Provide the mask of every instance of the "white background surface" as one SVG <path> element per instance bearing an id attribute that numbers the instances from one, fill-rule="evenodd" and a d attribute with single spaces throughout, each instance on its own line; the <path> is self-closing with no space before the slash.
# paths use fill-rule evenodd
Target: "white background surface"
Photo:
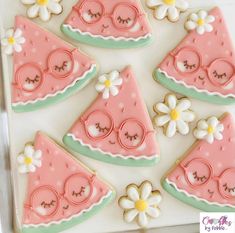
<path id="1" fill-rule="evenodd" d="M 53 17 L 49 23 L 43 23 L 38 20 L 33 20 L 68 41 L 70 41 L 91 56 L 95 58 L 100 66 L 100 74 L 116 69 L 121 69 L 128 65 L 132 65 L 142 93 L 145 100 L 151 116 L 153 116 L 152 106 L 155 103 L 163 100 L 165 94 L 169 92 L 153 80 L 151 74 L 155 66 L 164 58 L 167 53 L 176 46 L 186 33 L 183 26 L 186 18 L 190 11 L 198 10 L 200 8 L 209 9 L 217 5 L 221 6 L 224 13 L 233 39 L 235 39 L 235 29 L 234 25 L 235 19 L 235 0 L 193 0 L 189 1 L 191 5 L 191 9 L 182 15 L 177 23 L 171 23 L 167 20 L 157 21 L 152 17 L 152 11 L 144 7 L 149 16 L 150 22 L 153 29 L 154 43 L 146 47 L 142 48 L 126 50 L 117 50 L 97 48 L 85 45 L 79 44 L 66 38 L 59 30 L 61 24 L 77 0 L 63 0 L 64 11 L 61 15 Z M 10 126 L 12 165 L 15 190 L 15 196 L 17 216 L 17 222 L 20 223 L 26 182 L 27 176 L 22 175 L 18 175 L 15 158 L 19 152 L 23 150 L 25 143 L 33 140 L 36 131 L 41 130 L 47 133 L 60 143 L 63 136 L 72 124 L 93 100 L 97 94 L 94 88 L 95 80 L 81 91 L 63 102 L 31 113 L 15 113 L 10 110 L 10 82 L 12 77 L 11 68 L 11 58 L 4 59 L 5 77 L 5 87 L 7 91 L 7 99 L 10 122 Z M 153 167 L 140 168 L 124 167 L 109 164 L 90 159 L 86 157 L 80 156 L 80 160 L 91 168 L 95 170 L 105 179 L 114 186 L 117 192 L 117 197 L 124 195 L 125 187 L 130 183 L 140 183 L 144 180 L 147 179 L 153 182 L 155 188 L 161 190 L 163 197 L 163 201 L 160 205 L 162 215 L 156 220 L 151 221 L 149 227 L 156 227 L 199 222 L 199 210 L 193 208 L 179 201 L 172 197 L 163 190 L 160 185 L 160 179 L 177 158 L 183 154 L 194 141 L 194 139 L 191 133 L 187 136 L 182 136 L 178 135 L 171 139 L 166 138 L 162 133 L 162 129 L 158 129 L 157 139 L 161 150 L 161 159 L 160 163 Z M 102 232 L 124 231 L 137 228 L 137 224 L 126 224 L 122 218 L 122 210 L 117 206 L 117 199 L 113 203 L 85 222 L 73 228 L 66 231 L 66 233 L 83 232 L 89 233 Z M 14 26 L 14 16 L 18 14 L 25 15 L 26 8 L 20 4 L 20 0 L 1 0 L 0 13 L 4 28 L 8 28 Z M 220 116 L 224 111 L 234 111 L 234 107 L 217 106 L 192 99 L 192 108 L 196 113 L 198 119 L 212 115 Z M 190 126 L 194 127 L 196 122 Z"/>

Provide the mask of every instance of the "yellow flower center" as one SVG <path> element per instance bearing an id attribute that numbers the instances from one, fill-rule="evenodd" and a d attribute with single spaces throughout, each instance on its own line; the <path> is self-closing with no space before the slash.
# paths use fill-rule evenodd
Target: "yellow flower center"
<path id="1" fill-rule="evenodd" d="M 175 109 L 173 109 L 170 113 L 171 120 L 174 120 L 175 121 L 179 119 L 180 117 L 180 113 Z"/>
<path id="2" fill-rule="evenodd" d="M 106 80 L 104 84 L 106 88 L 109 88 L 111 85 L 111 81 L 110 80 Z"/>
<path id="3" fill-rule="evenodd" d="M 206 22 L 202 19 L 198 19 L 197 23 L 199 26 L 203 26 L 205 23 Z"/>
<path id="4" fill-rule="evenodd" d="M 32 162 L 32 158 L 30 157 L 26 157 L 24 158 L 24 162 L 26 165 L 30 165 Z"/>
<path id="5" fill-rule="evenodd" d="M 174 5 L 176 1 L 177 0 L 164 0 L 163 2 L 168 5 Z"/>
<path id="6" fill-rule="evenodd" d="M 140 212 L 142 212 L 146 210 L 148 206 L 148 203 L 144 200 L 141 199 L 135 202 L 135 209 L 139 211 Z"/>
<path id="7" fill-rule="evenodd" d="M 214 130 L 215 129 L 211 126 L 208 126 L 208 129 L 207 130 L 209 134 L 213 134 Z"/>
<path id="8" fill-rule="evenodd" d="M 48 4 L 48 0 L 37 0 L 37 4 L 41 6 L 44 6 Z"/>
<path id="9" fill-rule="evenodd" d="M 9 37 L 8 39 L 8 43 L 12 45 L 16 42 L 15 41 L 14 37 Z"/>

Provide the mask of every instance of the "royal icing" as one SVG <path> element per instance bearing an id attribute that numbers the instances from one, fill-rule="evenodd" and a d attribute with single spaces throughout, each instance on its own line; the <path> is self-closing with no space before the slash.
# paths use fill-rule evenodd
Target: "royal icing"
<path id="1" fill-rule="evenodd" d="M 53 14 L 57 15 L 61 13 L 63 9 L 59 2 L 62 0 L 21 0 L 21 2 L 29 7 L 27 11 L 27 16 L 30 18 L 34 18 L 38 17 L 43 21 L 48 21 L 51 17 L 52 13 Z"/>
<path id="2" fill-rule="evenodd" d="M 105 74 L 101 76 L 98 78 L 98 82 L 95 87 L 98 92 L 102 92 L 103 93 L 102 97 L 105 99 L 108 99 L 110 95 L 114 96 L 118 95 L 119 91 L 118 86 L 120 86 L 121 85 L 123 81 L 121 77 L 120 79 L 120 75 L 118 71 L 113 71 L 108 74 Z"/>
<path id="3" fill-rule="evenodd" d="M 42 153 L 41 150 L 35 150 L 33 146 L 28 144 L 28 145 L 25 146 L 24 150 L 25 151 L 17 156 L 17 160 L 19 165 L 18 169 L 19 173 L 24 173 L 35 172 L 37 168 L 41 167 L 41 157 Z"/>
<path id="4" fill-rule="evenodd" d="M 198 122 L 197 126 L 194 130 L 193 132 L 194 136 L 198 139 L 203 139 L 207 141 L 207 142 L 211 144 L 215 141 L 213 140 L 222 140 L 223 138 L 223 134 L 224 127 L 216 117 L 212 116 L 206 120 L 203 119 Z"/>
<path id="5" fill-rule="evenodd" d="M 119 92 L 117 96 L 110 95 L 108 99 L 103 99 L 103 94 L 99 95 L 89 108 L 78 119 L 64 137 L 64 143 L 68 146 L 82 154 L 101 160 L 108 162 L 135 166 L 135 163 L 140 160 L 146 161 L 151 164 L 159 157 L 159 149 L 156 143 L 154 130 L 145 105 L 142 98 L 133 73 L 131 68 L 127 67 L 122 72 L 114 72 L 114 77 L 118 77 L 118 83 L 122 82 L 122 85 L 118 87 Z M 122 161 L 118 162 L 114 159 L 118 157 Z M 86 147 L 87 151 L 85 154 L 84 152 Z"/>
<path id="6" fill-rule="evenodd" d="M 235 146 L 235 125 L 231 114 L 226 113 L 220 120 L 219 124 L 223 125 L 223 137 L 220 136 L 220 140 L 214 140 L 214 142 L 210 144 L 205 140 L 200 140 L 195 143 L 190 150 L 186 153 L 185 157 L 176 163 L 176 167 L 170 171 L 165 180 L 172 187 L 165 189 L 176 197 L 192 205 L 197 208 L 200 208 L 205 211 L 209 211 L 214 208 L 219 212 L 223 212 L 223 208 L 228 207 L 234 211 L 235 207 L 235 158 L 234 154 Z M 211 124 L 215 124 L 216 120 L 212 118 L 210 121 Z M 182 193 L 187 196 L 183 198 L 179 198 Z M 189 197 L 193 199 L 190 201 L 185 201 Z"/>
<path id="7" fill-rule="evenodd" d="M 189 6 L 188 2 L 185 0 L 147 0 L 146 3 L 146 5 L 154 10 L 154 17 L 159 20 L 161 20 L 167 17 L 170 21 L 174 22 L 178 20 L 180 12 L 183 12 L 187 10 Z"/>
<path id="8" fill-rule="evenodd" d="M 93 61 L 70 44 L 66 43 L 51 33 L 46 31 L 24 17 L 16 16 L 15 21 L 16 27 L 20 29 L 26 41 L 22 46 L 22 51 L 19 53 L 14 53 L 14 77 L 12 83 L 12 101 L 13 109 L 17 111 L 20 107 L 24 109 L 20 111 L 29 111 L 32 106 L 36 108 L 43 107 L 42 103 L 46 103 L 47 99 L 51 99 L 50 103 L 58 101 L 56 98 L 62 99 L 75 91 L 80 89 L 85 81 L 87 81 L 95 76 L 96 65 Z"/>
<path id="9" fill-rule="evenodd" d="M 132 221 L 136 220 L 140 227 L 145 227 L 149 224 L 149 219 L 155 219 L 159 216 L 160 212 L 160 210 L 158 206 L 162 199 L 162 197 L 159 191 L 157 190 L 153 190 L 153 188 L 152 184 L 148 181 L 144 181 L 140 186 L 133 184 L 127 186 L 126 191 L 127 196 L 122 196 L 119 200 L 119 205 L 124 211 L 124 220 L 128 223 L 132 222 Z"/>
<path id="10" fill-rule="evenodd" d="M 36 135 L 34 143 L 34 147 L 36 151 L 41 150 L 41 167 L 36 170 L 35 172 L 28 175 L 28 182 L 26 198 L 24 203 L 23 226 L 23 230 L 30 227 L 32 231 L 36 229 L 39 231 L 58 232 L 53 228 L 59 229 L 57 225 L 60 225 L 62 229 L 66 229 L 82 221 L 83 215 L 89 216 L 93 213 L 94 207 L 99 209 L 111 201 L 114 195 L 114 191 L 94 173 L 72 157 L 73 156 L 59 146 L 51 139 L 39 131 Z"/>
<path id="11" fill-rule="evenodd" d="M 197 13 L 192 13 L 189 17 L 189 18 L 185 24 L 185 28 L 190 31 L 192 30 L 196 30 L 197 33 L 201 35 L 202 35 L 206 32 L 212 32 L 213 30 L 213 26 L 210 24 L 213 23 L 215 21 L 215 17 L 212 15 L 208 15 L 208 12 L 203 10 L 201 10 Z"/>
<path id="12" fill-rule="evenodd" d="M 62 30 L 65 34 L 74 38 L 81 42 L 106 47 L 131 47 L 139 45 L 140 46 L 145 44 L 145 42 L 149 41 L 151 36 L 151 30 L 145 14 L 141 7 L 139 2 L 135 0 L 133 1 L 127 0 L 121 1 L 117 0 L 113 1 L 105 0 L 79 0 L 77 4 L 73 6 L 72 10 L 62 26 Z M 122 45 L 119 43 L 124 42 Z"/>
<path id="13" fill-rule="evenodd" d="M 2 45 L 4 49 L 4 53 L 8 55 L 12 55 L 14 51 L 18 53 L 22 51 L 22 44 L 24 44 L 26 40 L 25 39 L 22 30 L 18 28 L 16 28 L 15 32 L 14 29 L 8 29 L 5 34 L 5 35 L 1 40 L 1 45 Z"/>
<path id="14" fill-rule="evenodd" d="M 213 16 L 215 20 L 211 23 L 210 23 L 214 30 L 209 33 L 198 34 L 197 30 L 191 30 L 178 46 L 170 52 L 155 71 L 155 79 L 164 85 L 173 90 L 183 94 L 207 101 L 219 104 L 226 104 L 235 102 L 235 89 L 233 88 L 235 84 L 234 78 L 235 70 L 235 62 L 233 45 L 228 32 L 222 13 L 219 8 L 213 8 L 208 14 L 207 22 L 212 20 Z"/>
<path id="15" fill-rule="evenodd" d="M 167 137 L 172 137 L 176 134 L 177 130 L 180 134 L 185 135 L 189 133 L 189 123 L 195 120 L 195 116 L 194 112 L 190 110 L 191 104 L 190 100 L 186 98 L 180 99 L 178 100 L 176 96 L 172 94 L 168 94 L 165 98 L 165 101 L 163 102 L 158 103 L 154 105 L 154 109 L 157 114 L 154 118 L 154 121 L 157 127 L 165 127 L 165 133 Z"/>

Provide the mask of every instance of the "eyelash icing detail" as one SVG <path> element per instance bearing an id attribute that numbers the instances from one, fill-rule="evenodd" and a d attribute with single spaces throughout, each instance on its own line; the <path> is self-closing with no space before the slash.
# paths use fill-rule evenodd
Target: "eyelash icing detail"
<path id="1" fill-rule="evenodd" d="M 199 177 L 196 171 L 194 173 L 193 171 L 193 176 L 195 180 L 203 182 L 206 178 L 206 176 Z"/>
<path id="2" fill-rule="evenodd" d="M 123 19 L 119 16 L 117 19 L 119 23 L 123 24 L 127 24 L 132 20 L 128 17 L 127 19 Z"/>
<path id="3" fill-rule="evenodd" d="M 83 186 L 82 186 L 79 192 L 75 192 L 75 191 L 72 192 L 72 196 L 77 196 L 75 197 L 80 196 L 85 192 L 85 187 Z"/>
<path id="4" fill-rule="evenodd" d="M 223 77 L 227 77 L 226 73 L 220 74 L 218 74 L 216 70 L 214 70 L 213 74 L 215 78 L 222 79 Z"/>
<path id="5" fill-rule="evenodd" d="M 191 71 L 191 69 L 196 68 L 196 64 L 189 65 L 187 60 L 186 60 L 184 61 L 183 62 L 184 66 L 186 69 L 190 69 Z"/>
<path id="6" fill-rule="evenodd" d="M 229 188 L 227 184 L 226 182 L 223 186 L 225 191 L 226 191 L 230 192 L 228 193 L 235 192 L 235 187 L 231 188 Z"/>
<path id="7" fill-rule="evenodd" d="M 68 63 L 67 61 L 64 61 L 62 65 L 63 66 L 58 66 L 56 65 L 54 69 L 59 71 L 60 73 L 62 69 L 64 72 L 64 69 L 67 67 Z"/>
<path id="8" fill-rule="evenodd" d="M 96 18 L 101 16 L 102 15 L 98 12 L 96 13 L 92 13 L 92 12 L 89 8 L 88 13 L 88 15 L 92 17 L 91 18 L 95 17 Z"/>
<path id="9" fill-rule="evenodd" d="M 127 131 L 125 134 L 126 138 L 130 140 L 130 141 L 135 140 L 139 137 L 138 136 L 137 134 L 133 135 L 129 135 Z"/>
<path id="10" fill-rule="evenodd" d="M 37 75 L 36 75 L 34 79 L 30 79 L 28 76 L 25 81 L 30 84 L 31 83 L 39 82 L 40 77 Z"/>
<path id="11" fill-rule="evenodd" d="M 104 127 L 104 128 L 100 126 L 100 123 L 96 123 L 95 125 L 97 130 L 98 128 L 99 132 L 103 132 L 104 134 L 104 132 L 110 130 L 106 127 Z"/>
<path id="12" fill-rule="evenodd" d="M 41 206 L 43 206 L 45 208 L 50 208 L 52 205 L 53 207 L 56 202 L 57 201 L 53 200 L 49 203 L 46 203 L 44 200 L 41 204 Z"/>

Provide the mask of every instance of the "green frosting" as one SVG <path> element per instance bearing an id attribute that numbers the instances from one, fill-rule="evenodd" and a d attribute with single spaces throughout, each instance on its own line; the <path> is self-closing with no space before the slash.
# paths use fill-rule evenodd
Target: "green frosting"
<path id="1" fill-rule="evenodd" d="M 86 156 L 94 159 L 109 163 L 118 164 L 116 165 L 133 166 L 141 167 L 148 166 L 153 166 L 159 161 L 159 157 L 149 160 L 145 159 L 141 159 L 137 160 L 131 158 L 127 159 L 125 159 L 118 157 L 111 157 L 110 155 L 106 154 L 104 154 L 98 151 L 94 151 L 90 150 L 88 146 L 83 146 L 80 142 L 73 140 L 73 138 L 71 136 L 65 135 L 63 139 L 64 144 L 66 145 L 73 150 Z"/>
<path id="2" fill-rule="evenodd" d="M 82 215 L 72 218 L 70 221 L 62 222 L 59 224 L 52 224 L 48 226 L 30 227 L 23 227 L 21 230 L 22 233 L 55 233 L 63 231 L 76 225 L 82 222 L 91 217 L 98 212 L 104 207 L 107 205 L 115 198 L 116 194 L 113 190 L 112 194 L 105 198 L 100 205 L 94 206 L 90 211 L 86 212 L 85 211 Z"/>
<path id="3" fill-rule="evenodd" d="M 171 79 L 167 78 L 166 75 L 161 72 L 156 68 L 153 73 L 153 75 L 154 79 L 164 86 L 169 89 L 177 92 L 184 95 L 191 97 L 196 98 L 200 100 L 210 102 L 210 103 L 222 105 L 235 104 L 235 98 L 230 97 L 224 98 L 217 95 L 209 95 L 205 93 L 199 92 L 192 88 L 188 88 L 181 84 L 178 84 Z"/>
<path id="4" fill-rule="evenodd" d="M 152 41 L 152 37 L 150 36 L 144 39 L 145 38 L 137 40 L 139 41 L 130 40 L 128 41 L 124 40 L 120 40 L 116 41 L 112 39 L 105 39 L 93 37 L 89 35 L 83 35 L 78 32 L 73 31 L 69 29 L 69 28 L 62 24 L 61 27 L 61 31 L 68 36 L 82 43 L 88 44 L 90 45 L 102 47 L 107 48 L 113 48 L 122 49 L 139 47 L 144 46 L 148 44 Z"/>
<path id="5" fill-rule="evenodd" d="M 21 104 L 19 104 L 15 106 L 12 105 L 12 109 L 16 112 L 25 112 L 34 111 L 40 108 L 43 108 L 52 104 L 53 104 L 57 103 L 66 98 L 72 95 L 76 92 L 81 89 L 93 78 L 94 78 L 97 72 L 97 68 L 95 66 L 92 71 L 87 74 L 82 80 L 78 80 L 73 86 L 69 87 L 66 91 L 62 93 L 58 93 L 57 95 L 50 97 L 49 97 L 44 100 L 38 100 L 37 102 L 33 103 L 29 103 L 25 105 Z"/>
<path id="6" fill-rule="evenodd" d="M 235 205 L 234 208 L 230 207 L 222 207 L 218 205 L 214 204 L 208 204 L 207 202 L 195 199 L 194 197 L 190 197 L 185 194 L 185 193 L 177 191 L 174 186 L 173 186 L 166 181 L 165 178 L 161 181 L 163 188 L 169 193 L 179 200 L 196 208 L 208 212 L 235 212 Z"/>

